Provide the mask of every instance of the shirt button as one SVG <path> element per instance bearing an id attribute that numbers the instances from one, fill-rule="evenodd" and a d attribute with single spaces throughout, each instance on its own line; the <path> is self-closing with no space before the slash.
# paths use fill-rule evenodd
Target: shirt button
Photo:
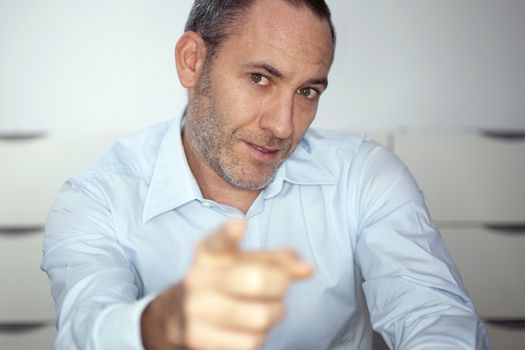
<path id="1" fill-rule="evenodd" d="M 206 208 L 211 208 L 212 206 L 212 204 L 208 202 L 203 202 L 202 205 Z"/>

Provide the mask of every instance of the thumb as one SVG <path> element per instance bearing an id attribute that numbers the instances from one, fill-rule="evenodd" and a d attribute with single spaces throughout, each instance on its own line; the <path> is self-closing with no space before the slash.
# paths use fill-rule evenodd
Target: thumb
<path id="1" fill-rule="evenodd" d="M 241 220 L 232 220 L 234 219 L 228 221 L 217 230 L 217 231 L 205 238 L 201 244 L 201 249 L 208 253 L 228 253 L 237 251 L 240 242 L 246 229 L 246 223 Z"/>

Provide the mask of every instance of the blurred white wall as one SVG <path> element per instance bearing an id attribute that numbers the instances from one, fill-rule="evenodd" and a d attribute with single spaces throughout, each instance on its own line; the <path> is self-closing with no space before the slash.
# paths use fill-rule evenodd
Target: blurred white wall
<path id="1" fill-rule="evenodd" d="M 323 97 L 316 122 L 317 126 L 349 130 L 452 129 L 525 129 L 525 0 L 381 0 L 330 0 L 339 40 L 328 91 Z M 169 118 L 181 112 L 186 94 L 179 86 L 173 62 L 173 50 L 191 5 L 192 0 L 0 0 L 0 131 L 138 128 Z"/>
<path id="2" fill-rule="evenodd" d="M 0 130 L 63 129 L 138 128 L 171 117 L 180 112 L 186 94 L 179 86 L 174 65 L 173 51 L 176 41 L 182 32 L 192 1 L 170 0 L 0 0 Z"/>
<path id="3" fill-rule="evenodd" d="M 331 80 L 330 92 L 323 102 L 321 123 L 329 126 L 337 124 L 349 129 L 352 125 L 367 129 L 456 129 L 473 128 L 496 129 L 525 129 L 525 0 L 514 0 L 333 0 L 331 4 L 341 39 Z"/>

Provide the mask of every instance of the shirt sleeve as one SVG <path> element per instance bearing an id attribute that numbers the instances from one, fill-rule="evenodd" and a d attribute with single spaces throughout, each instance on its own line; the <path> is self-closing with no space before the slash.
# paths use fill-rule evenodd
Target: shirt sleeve
<path id="1" fill-rule="evenodd" d="M 81 184 L 70 180 L 63 187 L 49 214 L 44 240 L 42 269 L 47 273 L 51 282 L 51 292 L 55 301 L 58 333 L 54 348 L 64 349 L 143 349 L 139 322 L 142 312 L 153 296 L 142 297 L 143 290 L 141 281 L 133 266 L 115 237 L 111 212 L 104 198 L 102 191 L 98 191 L 95 183 Z"/>
<path id="2" fill-rule="evenodd" d="M 364 290 L 373 328 L 381 334 L 391 349 L 490 349 L 489 341 L 483 324 L 479 318 L 462 282 L 457 269 L 447 250 L 440 234 L 427 211 L 422 194 L 407 168 L 390 151 L 378 147 L 369 155 L 362 176 L 360 203 L 361 217 L 359 237 L 356 246 L 356 261 L 362 273 Z"/>

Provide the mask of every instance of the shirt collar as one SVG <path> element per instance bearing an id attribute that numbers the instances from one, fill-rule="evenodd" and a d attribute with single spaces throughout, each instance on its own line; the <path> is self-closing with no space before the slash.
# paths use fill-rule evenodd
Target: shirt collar
<path id="1" fill-rule="evenodd" d="M 202 194 L 187 162 L 182 142 L 182 128 L 183 118 L 179 117 L 172 122 L 161 142 L 154 170 L 146 198 L 142 219 L 144 223 L 162 213 L 176 208 L 196 199 L 202 199 Z M 313 153 L 307 138 L 303 138 L 296 149 L 277 171 L 273 179 L 263 192 L 263 199 L 271 198 L 279 194 L 285 181 L 293 184 L 304 185 L 336 184 L 333 176 L 324 166 L 321 161 L 317 160 Z"/>
<path id="2" fill-rule="evenodd" d="M 183 119 L 182 116 L 175 119 L 168 128 L 162 140 L 159 148 L 156 162 L 146 198 L 142 221 L 146 222 L 157 215 L 185 204 L 195 199 L 202 198 L 202 195 L 195 179 L 189 168 L 182 143 L 182 131 Z"/>
<path id="3" fill-rule="evenodd" d="M 271 182 L 264 191 L 264 199 L 276 196 L 281 190 L 284 182 L 287 182 L 300 185 L 331 185 L 335 184 L 335 178 L 328 170 L 321 161 L 317 159 L 312 150 L 308 137 L 304 137 L 298 145 L 296 149 L 288 159 L 283 164 L 279 169 Z"/>

